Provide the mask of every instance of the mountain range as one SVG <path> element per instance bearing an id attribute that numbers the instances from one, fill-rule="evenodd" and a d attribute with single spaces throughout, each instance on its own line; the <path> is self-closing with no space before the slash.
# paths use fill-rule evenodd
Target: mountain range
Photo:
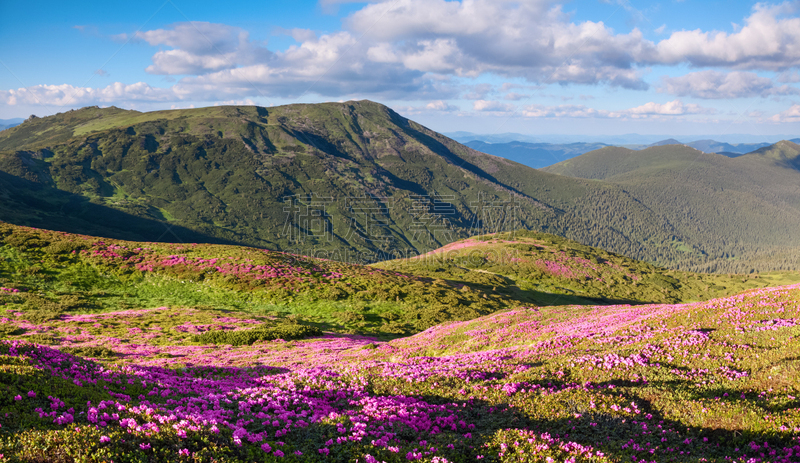
<path id="1" fill-rule="evenodd" d="M 740 257 L 744 246 L 759 247 L 756 253 L 770 259 L 775 265 L 784 265 L 797 260 L 797 254 L 786 246 L 798 246 L 798 235 L 791 230 L 800 220 L 800 183 L 799 160 L 800 146 L 790 141 L 782 141 L 749 154 L 734 158 L 712 153 L 707 153 L 682 145 L 657 146 L 638 151 L 617 147 L 609 147 L 591 152 L 546 168 L 547 172 L 579 178 L 592 179 L 619 186 L 634 196 L 648 209 L 656 211 L 667 221 L 675 225 L 680 232 L 707 241 L 719 237 L 727 250 L 722 257 L 734 264 Z M 701 266 L 695 270 L 715 270 L 719 262 L 710 266 Z"/>
<path id="2" fill-rule="evenodd" d="M 771 145 L 771 143 L 762 142 L 756 143 L 742 143 L 732 144 L 708 139 L 698 140 L 687 143 L 683 143 L 672 138 L 670 138 L 645 146 L 647 147 L 680 144 L 688 146 L 707 153 L 716 153 L 725 155 L 729 157 L 736 157 L 756 150 Z M 796 138 L 791 141 L 796 141 Z"/>
<path id="3" fill-rule="evenodd" d="M 609 145 L 601 143 L 572 143 L 566 144 L 532 143 L 517 141 L 502 143 L 489 143 L 477 140 L 465 142 L 465 145 L 476 150 L 509 159 L 529 167 L 538 168 L 549 166 L 556 163 Z"/>
<path id="4" fill-rule="evenodd" d="M 512 132 L 481 134 L 464 131 L 444 132 L 443 135 L 465 144 L 471 141 L 482 141 L 488 143 L 506 143 L 518 141 L 529 143 L 567 144 L 574 143 L 600 143 L 617 146 L 633 146 L 646 147 L 668 139 L 676 139 L 674 134 L 645 134 L 631 133 L 614 135 L 610 134 L 559 134 L 545 133 L 532 135 Z M 760 134 L 750 134 L 735 132 L 726 134 L 704 134 L 679 136 L 684 140 L 689 139 L 697 141 L 712 140 L 717 143 L 726 143 L 734 146 L 741 145 L 765 143 L 770 144 L 782 140 L 792 140 L 797 134 L 768 135 Z"/>
<path id="5" fill-rule="evenodd" d="M 648 189 L 647 171 L 637 171 L 633 183 L 564 171 L 543 172 L 510 160 L 477 151 L 403 117 L 383 105 L 368 101 L 272 107 L 218 107 L 143 113 L 115 108 L 91 107 L 27 121 L 0 134 L 0 219 L 11 223 L 132 240 L 165 241 L 197 241 L 247 245 L 341 260 L 375 261 L 425 252 L 461 238 L 519 228 L 552 233 L 637 259 L 677 268 L 698 268 L 744 272 L 797 267 L 798 227 L 797 194 L 788 185 L 797 185 L 796 173 L 784 159 L 792 145 L 775 145 L 771 154 L 751 157 L 750 167 L 760 173 L 750 182 L 738 183 L 742 171 L 729 172 L 721 160 L 743 162 L 716 155 L 702 170 L 706 183 L 722 188 L 709 207 L 702 180 L 679 193 L 674 182 L 654 182 Z M 654 153 L 679 172 L 698 165 L 695 149 L 672 145 L 637 151 L 648 159 Z M 568 161 L 582 163 L 600 153 L 617 153 L 594 167 L 609 170 L 633 150 L 606 146 Z M 763 177 L 783 182 L 784 188 L 758 184 Z"/>
<path id="6" fill-rule="evenodd" d="M 481 140 L 470 140 L 463 143 L 471 148 L 518 162 L 527 166 L 535 168 L 543 168 L 597 149 L 610 146 L 610 144 L 595 142 L 578 142 L 562 144 L 556 143 L 538 143 L 522 141 L 494 142 L 488 142 Z M 674 145 L 685 145 L 707 153 L 716 153 L 731 157 L 737 157 L 771 145 L 765 142 L 755 143 L 741 143 L 733 144 L 706 139 L 683 143 L 673 138 L 667 138 L 654 143 L 645 145 L 639 144 L 617 145 L 625 148 L 639 150 L 655 146 Z M 800 139 L 790 139 L 794 142 L 800 142 Z"/>
<path id="7" fill-rule="evenodd" d="M 20 118 L 15 118 L 13 119 L 0 119 L 0 131 L 16 126 L 22 123 L 24 119 Z"/>

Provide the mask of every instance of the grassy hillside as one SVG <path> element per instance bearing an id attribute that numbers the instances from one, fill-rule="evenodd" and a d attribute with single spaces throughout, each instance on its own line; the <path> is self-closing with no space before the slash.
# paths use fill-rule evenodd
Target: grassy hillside
<path id="1" fill-rule="evenodd" d="M 462 288 L 438 278 L 420 277 L 363 266 L 257 249 L 223 245 L 140 243 L 61 233 L 0 224 L 0 286 L 20 290 L 18 297 L 26 315 L 41 322 L 86 309 L 99 312 L 121 307 L 135 309 L 164 306 L 200 308 L 203 319 L 233 311 L 243 311 L 262 318 L 303 323 L 323 329 L 349 333 L 365 333 L 392 337 L 421 330 L 443 321 L 468 319 L 518 305 L 496 292 Z"/>
<path id="2" fill-rule="evenodd" d="M 490 235 L 459 241 L 417 258 L 365 266 L 253 248 L 225 245 L 149 243 L 124 241 L 0 224 L 0 286 L 16 290 L 27 315 L 43 322 L 86 309 L 97 312 L 126 308 L 135 310 L 163 306 L 190 308 L 205 320 L 232 310 L 279 322 L 299 323 L 328 331 L 392 337 L 416 332 L 445 321 L 469 319 L 518 306 L 536 305 L 685 302 L 732 294 L 740 290 L 800 282 L 800 274 L 706 275 L 669 271 L 547 234 L 528 232 Z"/>
<path id="3" fill-rule="evenodd" d="M 675 227 L 677 235 L 688 236 L 705 243 L 706 262 L 687 262 L 681 268 L 703 271 L 745 272 L 749 269 L 779 269 L 796 268 L 800 263 L 800 235 L 790 231 L 800 226 L 800 191 L 795 187 L 800 181 L 800 172 L 793 166 L 800 148 L 793 143 L 784 141 L 750 154 L 732 159 L 721 155 L 704 153 L 684 146 L 670 145 L 635 151 L 612 147 L 601 149 L 549 167 L 546 171 L 563 175 L 602 180 L 622 187 L 646 207 L 654 211 Z M 685 247 L 684 243 L 674 242 L 675 247 Z"/>
<path id="4" fill-rule="evenodd" d="M 455 242 L 419 257 L 382 262 L 373 266 L 388 270 L 443 279 L 450 282 L 499 291 L 524 304 L 546 305 L 595 302 L 612 303 L 671 303 L 695 301 L 728 295 L 748 289 L 788 284 L 800 282 L 800 273 L 780 273 L 753 275 L 698 274 L 665 269 L 596 248 L 589 247 L 554 235 L 524 231 L 480 236 Z"/>
<path id="5" fill-rule="evenodd" d="M 704 152 L 681 144 L 670 144 L 650 147 L 642 150 L 634 150 L 621 147 L 611 146 L 592 151 L 585 154 L 542 169 L 547 172 L 571 177 L 601 180 L 612 179 L 619 175 L 642 170 L 646 172 L 685 168 L 691 163 L 704 167 L 711 165 L 716 161 L 719 166 L 724 161 L 722 156 Z"/>
<path id="6" fill-rule="evenodd" d="M 627 185 L 553 175 L 471 149 L 404 118 L 383 105 L 367 101 L 271 107 L 221 107 L 142 113 L 111 108 L 89 108 L 28 121 L 0 135 L 0 219 L 17 224 L 133 240 L 235 243 L 352 262 L 372 262 L 425 252 L 470 235 L 524 228 L 556 234 L 634 258 L 672 267 L 744 272 L 800 267 L 791 256 L 795 242 L 784 238 L 797 227 L 796 214 L 783 214 L 784 206 L 752 198 L 744 183 L 740 196 L 718 195 L 720 208 L 686 208 L 692 200 L 675 198 L 669 182 L 643 192 Z M 736 268 L 720 265 L 736 258 Z M 123 225 L 128 218 L 136 225 L 129 230 Z M 647 195 L 671 199 L 652 202 Z M 757 213 L 742 216 L 752 206 Z M 740 216 L 726 213 L 732 207 Z"/>
<path id="7" fill-rule="evenodd" d="M 11 128 L 0 135 L 0 150 L 19 149 L 28 146 L 48 146 L 69 140 L 76 135 L 76 129 L 88 123 L 104 119 L 122 115 L 138 114 L 138 112 L 119 109 L 115 107 L 101 108 L 96 106 L 83 108 L 79 110 L 73 110 L 46 117 L 32 117 L 26 120 L 20 125 Z"/>
<path id="8" fill-rule="evenodd" d="M 6 461 L 91 462 L 261 462 L 274 461 L 459 462 L 713 462 L 794 461 L 800 449 L 800 365 L 797 361 L 800 287 L 757 289 L 727 298 L 681 305 L 521 308 L 471 320 L 437 326 L 415 336 L 386 342 L 367 337 L 318 334 L 284 326 L 279 331 L 270 320 L 244 312 L 216 313 L 206 319 L 202 310 L 174 307 L 104 312 L 80 306 L 50 322 L 33 318 L 26 303 L 32 295 L 0 287 L 0 304 L 4 304 L 4 340 L 0 340 L 0 452 Z M 287 339 L 263 339 L 251 345 L 213 344 L 195 333 L 254 333 L 288 333 Z"/>

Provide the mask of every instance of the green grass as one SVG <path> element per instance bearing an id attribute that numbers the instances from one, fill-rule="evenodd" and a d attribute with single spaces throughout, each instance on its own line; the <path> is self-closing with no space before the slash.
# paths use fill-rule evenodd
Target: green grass
<path id="1" fill-rule="evenodd" d="M 0 286 L 20 289 L 18 305 L 39 321 L 46 321 L 82 309 L 100 312 L 121 308 L 186 307 L 203 307 L 298 321 L 321 329 L 393 337 L 414 332 L 448 320 L 462 320 L 514 306 L 517 302 L 503 297 L 499 292 L 477 289 L 468 292 L 441 280 L 379 270 L 374 268 L 242 247 L 187 244 L 135 243 L 38 230 L 0 224 Z"/>
<path id="2" fill-rule="evenodd" d="M 374 264 L 379 268 L 443 279 L 456 284 L 498 292 L 522 304 L 547 305 L 605 303 L 667 303 L 690 302 L 729 295 L 748 289 L 796 283 L 800 281 L 800 274 L 793 272 L 777 272 L 757 275 L 707 274 L 684 272 L 666 269 L 587 246 L 552 235 L 523 231 L 474 237 L 456 242 L 423 256 Z"/>
<path id="3" fill-rule="evenodd" d="M 375 335 L 385 340 L 414 333 L 446 321 L 464 320 L 520 306 L 635 304 L 691 302 L 729 295 L 746 289 L 800 282 L 800 275 L 790 272 L 755 275 L 712 275 L 670 271 L 547 234 L 523 232 L 482 236 L 450 245 L 429 256 L 382 263 L 370 267 L 235 246 L 125 242 L 0 224 L 0 286 L 20 289 L 12 302 L 35 321 L 46 323 L 77 312 L 103 313 L 112 310 L 163 307 L 198 308 L 205 323 L 226 312 L 246 314 L 261 321 L 284 320 L 332 332 Z M 262 278 L 257 267 L 283 272 L 282 276 Z M 168 328 L 187 322 L 183 319 L 162 321 Z"/>
<path id="4" fill-rule="evenodd" d="M 322 335 L 322 331 L 317 328 L 301 325 L 293 325 L 285 324 L 266 328 L 260 326 L 252 329 L 236 331 L 211 331 L 196 335 L 192 339 L 193 342 L 204 344 L 227 344 L 235 346 L 251 345 L 260 341 L 269 341 L 278 339 L 289 340 L 301 339 L 309 337 Z"/>

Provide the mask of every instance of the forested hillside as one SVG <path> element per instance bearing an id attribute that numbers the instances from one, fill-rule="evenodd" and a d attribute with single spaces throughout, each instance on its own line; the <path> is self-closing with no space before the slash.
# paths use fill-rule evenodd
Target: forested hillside
<path id="1" fill-rule="evenodd" d="M 546 171 L 575 177 L 597 179 L 619 186 L 674 225 L 680 234 L 694 237 L 718 249 L 722 254 L 710 254 L 707 262 L 690 265 L 685 268 L 703 271 L 745 271 L 749 267 L 759 269 L 791 269 L 800 266 L 800 235 L 795 232 L 800 224 L 800 174 L 795 167 L 800 147 L 792 142 L 784 141 L 733 159 L 722 155 L 705 153 L 682 145 L 667 145 L 636 151 L 614 147 L 604 148 L 549 167 Z"/>

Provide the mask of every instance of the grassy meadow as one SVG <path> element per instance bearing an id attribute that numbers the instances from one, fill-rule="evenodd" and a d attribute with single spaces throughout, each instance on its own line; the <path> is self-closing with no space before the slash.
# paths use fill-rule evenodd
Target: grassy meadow
<path id="1" fill-rule="evenodd" d="M 701 462 L 797 461 L 800 454 L 800 343 L 800 276 L 789 274 L 750 275 L 699 275 L 666 270 L 545 234 L 489 235 L 461 241 L 419 258 L 362 266 L 236 246 L 128 242 L 0 224 L 0 462 L 250 462 L 254 461 L 425 462 Z"/>

